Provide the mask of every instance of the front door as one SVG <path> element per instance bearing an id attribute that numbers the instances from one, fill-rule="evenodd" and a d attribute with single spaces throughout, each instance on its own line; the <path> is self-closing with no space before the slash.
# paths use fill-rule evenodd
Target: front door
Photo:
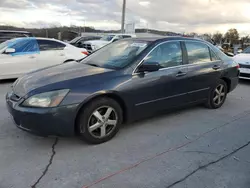
<path id="1" fill-rule="evenodd" d="M 127 95 L 134 107 L 135 113 L 142 113 L 155 111 L 170 108 L 176 106 L 182 105 L 188 102 L 187 91 L 187 82 L 186 78 L 187 70 L 187 65 L 183 65 L 183 57 L 180 42 L 165 42 L 157 46 L 145 59 L 143 63 L 147 63 L 148 64 L 158 62 L 162 68 L 158 71 L 153 72 L 135 73 L 127 85 L 131 85 L 131 89 L 127 91 Z"/>
<path id="2" fill-rule="evenodd" d="M 1 78 L 13 78 L 21 76 L 21 75 L 26 73 L 37 69 L 37 58 L 39 54 L 38 47 L 36 40 L 33 38 L 20 38 L 12 41 L 8 46 L 8 48 L 12 48 L 16 51 L 12 53 L 7 53 L 3 52 L 0 55 L 0 74 Z"/>
<path id="3" fill-rule="evenodd" d="M 13 78 L 18 77 L 26 73 L 36 70 L 37 66 L 36 57 L 37 59 L 38 53 L 36 52 L 31 52 L 29 53 L 27 52 L 23 54 L 14 54 L 16 53 L 10 54 L 0 54 L 0 76 L 3 78 Z"/>

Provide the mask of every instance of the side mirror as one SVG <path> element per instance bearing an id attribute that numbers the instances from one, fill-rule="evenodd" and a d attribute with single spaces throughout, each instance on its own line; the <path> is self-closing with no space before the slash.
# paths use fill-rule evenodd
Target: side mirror
<path id="1" fill-rule="evenodd" d="M 159 63 L 155 62 L 147 62 L 145 63 L 144 63 L 139 67 L 137 72 L 151 72 L 158 71 L 161 67 Z"/>
<path id="2" fill-rule="evenodd" d="M 15 53 L 15 49 L 13 48 L 7 48 L 5 51 L 6 55 L 7 54 Z"/>

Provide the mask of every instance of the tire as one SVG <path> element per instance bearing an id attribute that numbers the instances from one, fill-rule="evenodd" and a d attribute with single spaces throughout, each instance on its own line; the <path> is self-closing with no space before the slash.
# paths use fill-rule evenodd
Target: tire
<path id="1" fill-rule="evenodd" d="M 206 103 L 205 104 L 206 107 L 210 109 L 216 109 L 221 107 L 224 103 L 226 99 L 227 95 L 228 88 L 227 83 L 223 80 L 219 80 L 215 86 L 210 90 L 208 99 Z"/>
<path id="2" fill-rule="evenodd" d="M 100 144 L 108 141 L 114 137 L 116 135 L 120 128 L 120 126 L 123 120 L 123 113 L 119 103 L 112 99 L 111 98 L 103 97 L 104 98 L 99 98 L 92 101 L 85 106 L 83 110 L 80 111 L 79 117 L 77 125 L 78 131 L 81 138 L 88 143 L 93 144 Z"/>

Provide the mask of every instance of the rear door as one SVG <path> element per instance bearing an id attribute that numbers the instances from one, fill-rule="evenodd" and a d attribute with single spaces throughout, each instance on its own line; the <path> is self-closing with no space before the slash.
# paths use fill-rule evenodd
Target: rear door
<path id="1" fill-rule="evenodd" d="M 38 39 L 37 41 L 39 46 L 40 52 L 39 56 L 37 59 L 38 64 L 39 68 L 41 68 L 45 67 L 62 63 L 66 60 L 67 60 L 67 57 L 64 48 L 65 50 L 66 45 L 62 43 L 56 41 L 43 39 Z"/>
<path id="2" fill-rule="evenodd" d="M 202 100 L 207 98 L 211 87 L 213 87 L 216 82 L 220 79 L 221 73 L 221 66 L 222 62 L 215 54 L 210 48 L 208 45 L 202 42 L 196 41 L 186 41 L 185 44 L 188 60 L 189 65 L 188 66 L 189 92 L 189 96 L 191 101 L 197 101 Z"/>

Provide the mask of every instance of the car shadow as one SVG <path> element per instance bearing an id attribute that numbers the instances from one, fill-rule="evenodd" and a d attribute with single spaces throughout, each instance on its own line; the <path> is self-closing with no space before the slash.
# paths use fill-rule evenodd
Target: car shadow
<path id="1" fill-rule="evenodd" d="M 241 79 L 240 78 L 239 83 L 243 85 L 247 85 L 250 86 L 250 80 Z"/>
<path id="2" fill-rule="evenodd" d="M 135 121 L 130 122 L 123 125 L 121 127 L 122 132 L 119 133 L 122 134 L 126 134 L 126 131 L 130 132 L 130 130 L 135 128 L 142 127 L 149 123 L 150 123 L 154 124 L 151 126 L 154 126 L 158 124 L 157 122 L 159 122 L 164 119 L 173 117 L 174 116 L 184 113 L 191 110 L 195 111 L 200 109 L 204 109 L 205 108 L 201 105 L 194 105 L 185 107 L 181 108 L 178 108 L 166 111 L 162 111 L 157 113 L 152 114 L 149 116 L 140 118 Z M 50 145 L 52 140 L 56 141 L 54 140 L 58 137 L 58 142 L 61 147 L 65 147 L 65 146 L 73 148 L 85 147 L 89 147 L 93 144 L 89 144 L 84 141 L 78 136 L 65 137 L 57 136 L 43 136 L 35 135 L 19 130 L 15 131 L 14 130 L 16 136 L 19 135 L 18 137 L 25 138 L 25 140 L 30 140 L 30 142 L 34 143 L 34 145 L 38 143 L 44 143 L 44 147 L 46 145 Z M 116 136 L 119 137 L 119 135 Z M 36 141 L 39 140 L 39 142 Z"/>
<path id="3" fill-rule="evenodd" d="M 9 84 L 15 83 L 14 82 L 18 79 L 6 79 L 4 80 L 0 80 L 0 85 Z"/>
<path id="4" fill-rule="evenodd" d="M 127 123 L 122 126 L 122 129 L 128 129 L 133 128 L 136 126 L 142 126 L 148 123 L 154 123 L 152 124 L 159 122 L 164 119 L 173 117 L 174 116 L 179 115 L 186 112 L 191 110 L 194 111 L 202 109 L 205 109 L 203 105 L 201 104 L 197 104 L 195 105 L 190 105 L 182 107 L 175 108 L 167 110 L 160 111 L 144 117 L 142 117 L 132 122 Z"/>

